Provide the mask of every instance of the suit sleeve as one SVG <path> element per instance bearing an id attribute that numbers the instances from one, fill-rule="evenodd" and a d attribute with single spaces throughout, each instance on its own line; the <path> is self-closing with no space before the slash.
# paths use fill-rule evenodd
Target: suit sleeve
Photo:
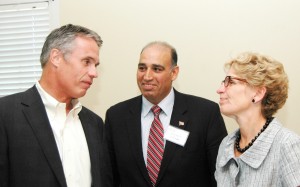
<path id="1" fill-rule="evenodd" d="M 9 176 L 9 172 L 8 155 L 8 143 L 6 131 L 4 125 L 4 121 L 2 117 L 2 114 L 0 114 L 0 186 L 3 187 L 8 187 Z"/>
<path id="2" fill-rule="evenodd" d="M 104 129 L 104 137 L 106 146 L 108 150 L 108 157 L 106 157 L 106 162 L 111 164 L 107 164 L 106 166 L 111 168 L 108 168 L 105 170 L 112 171 L 113 182 L 113 186 L 115 187 L 119 187 L 120 183 L 120 178 L 118 172 L 117 164 L 116 162 L 115 153 L 113 145 L 112 128 L 113 123 L 112 125 L 111 122 L 109 109 L 106 114 Z"/>
<path id="3" fill-rule="evenodd" d="M 212 111 L 209 125 L 207 129 L 207 138 L 206 143 L 208 163 L 209 165 L 211 179 L 213 186 L 216 186 L 216 182 L 214 176 L 216 161 L 219 147 L 223 139 L 223 138 L 227 136 L 227 132 L 223 118 L 220 112 L 219 106 L 216 103 L 213 108 L 212 106 Z"/>

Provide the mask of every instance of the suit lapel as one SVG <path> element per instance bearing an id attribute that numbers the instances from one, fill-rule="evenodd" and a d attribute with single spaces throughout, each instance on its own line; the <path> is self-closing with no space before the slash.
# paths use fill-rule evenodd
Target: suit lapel
<path id="1" fill-rule="evenodd" d="M 132 106 L 129 111 L 130 116 L 126 122 L 127 129 L 127 133 L 129 137 L 132 150 L 133 154 L 135 157 L 136 163 L 142 174 L 147 182 L 149 186 L 151 186 L 151 182 L 146 167 L 144 160 L 142 148 L 142 144 L 141 139 L 142 141 L 141 132 L 141 112 L 142 98 L 141 96 L 136 98 L 132 104 Z"/>
<path id="2" fill-rule="evenodd" d="M 60 159 L 59 154 L 54 137 L 44 106 L 41 99 L 39 94 L 35 86 L 24 93 L 25 94 L 22 100 L 22 106 L 24 114 L 36 137 L 42 149 L 47 160 L 48 160 L 49 164 L 58 180 L 61 186 L 65 187 L 67 186 L 63 170 L 62 164 Z"/>
<path id="3" fill-rule="evenodd" d="M 175 94 L 175 98 L 170 124 L 171 125 L 178 128 L 182 129 L 186 129 L 186 128 L 188 124 L 188 116 L 186 115 L 185 114 L 187 110 L 187 106 L 184 98 L 182 94 L 174 90 Z M 166 144 L 162 162 L 161 165 L 160 171 L 158 176 L 157 183 L 158 184 L 163 177 L 166 171 L 169 164 L 176 153 L 176 151 L 179 145 L 176 144 L 166 140 Z"/>

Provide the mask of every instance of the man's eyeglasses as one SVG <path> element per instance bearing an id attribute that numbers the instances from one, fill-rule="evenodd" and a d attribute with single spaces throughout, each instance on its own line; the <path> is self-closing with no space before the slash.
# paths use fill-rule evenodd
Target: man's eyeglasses
<path id="1" fill-rule="evenodd" d="M 226 76 L 224 80 L 221 82 L 223 83 L 225 87 L 227 87 L 231 84 L 233 79 L 238 80 L 243 82 L 248 83 L 246 79 L 244 79 L 236 77 L 230 76 Z"/>

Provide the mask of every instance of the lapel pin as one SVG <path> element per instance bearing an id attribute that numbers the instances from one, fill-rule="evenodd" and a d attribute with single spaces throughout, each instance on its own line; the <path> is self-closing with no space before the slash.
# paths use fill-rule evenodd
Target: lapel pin
<path id="1" fill-rule="evenodd" d="M 184 122 L 180 121 L 179 122 L 179 126 L 184 126 Z"/>

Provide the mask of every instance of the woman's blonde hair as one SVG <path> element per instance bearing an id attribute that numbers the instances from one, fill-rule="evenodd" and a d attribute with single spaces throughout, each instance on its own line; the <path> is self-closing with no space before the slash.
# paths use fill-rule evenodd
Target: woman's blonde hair
<path id="1" fill-rule="evenodd" d="M 288 79 L 287 75 L 284 70 L 283 64 L 272 58 L 256 53 L 249 52 L 245 52 L 240 54 L 237 58 L 233 59 L 225 64 L 225 70 L 229 70 L 231 67 L 235 72 L 236 74 L 242 78 L 246 79 L 250 86 L 259 87 L 266 87 L 266 93 L 262 101 L 262 114 L 267 118 L 272 117 L 279 109 L 283 107 L 288 97 Z"/>

